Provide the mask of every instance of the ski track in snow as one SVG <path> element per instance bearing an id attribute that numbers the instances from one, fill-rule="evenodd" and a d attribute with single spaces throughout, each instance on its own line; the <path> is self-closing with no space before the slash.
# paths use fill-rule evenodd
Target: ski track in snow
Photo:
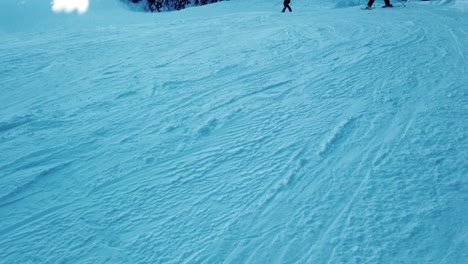
<path id="1" fill-rule="evenodd" d="M 0 262 L 8 263 L 319 263 L 463 263 L 468 257 L 466 134 L 468 20 L 465 13 L 439 6 L 413 4 L 392 13 L 380 9 L 364 14 L 358 7 L 330 9 L 306 8 L 286 16 L 276 10 L 229 12 L 201 18 L 195 15 L 197 9 L 157 16 L 140 15 L 142 19 L 124 26 L 94 25 L 82 31 L 59 29 L 39 35 L 3 33 L 0 48 L 1 115 L 0 120 Z M 157 19 L 168 20 L 165 27 L 154 26 Z"/>

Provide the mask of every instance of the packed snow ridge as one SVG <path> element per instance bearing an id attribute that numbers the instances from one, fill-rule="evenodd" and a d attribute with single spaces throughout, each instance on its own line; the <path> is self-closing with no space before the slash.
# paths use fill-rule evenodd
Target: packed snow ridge
<path id="1" fill-rule="evenodd" d="M 447 263 L 465 263 L 468 258 L 467 75 L 468 22 L 466 1 L 391 1 L 395 7 L 362 11 L 365 1 L 292 0 L 292 12 L 282 13 L 283 1 L 236 0 L 164 13 L 132 12 L 119 1 L 91 0 L 86 13 L 55 13 L 49 0 L 1 0 L 0 5 L 0 247 L 0 263 Z"/>

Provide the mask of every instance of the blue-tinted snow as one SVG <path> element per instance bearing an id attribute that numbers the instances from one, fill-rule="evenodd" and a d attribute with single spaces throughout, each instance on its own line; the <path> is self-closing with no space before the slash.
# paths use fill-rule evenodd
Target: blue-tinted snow
<path id="1" fill-rule="evenodd" d="M 468 23 L 466 1 L 409 2 L 405 8 L 361 10 L 364 1 L 292 1 L 293 14 L 281 14 L 282 1 L 232 1 L 170 13 L 148 14 L 131 11 L 116 2 L 94 0 L 86 14 L 53 14 L 48 0 L 1 0 L 0 7 L 0 263 L 465 263 L 468 258 L 467 91 Z"/>

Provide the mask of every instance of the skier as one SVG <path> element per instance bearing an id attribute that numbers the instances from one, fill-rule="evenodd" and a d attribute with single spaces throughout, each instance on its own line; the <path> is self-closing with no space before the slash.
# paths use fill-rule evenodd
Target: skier
<path id="1" fill-rule="evenodd" d="M 371 10 L 371 8 L 375 0 L 369 0 L 368 4 L 367 5 L 364 9 L 369 10 Z M 385 4 L 383 7 L 384 8 L 393 7 L 393 6 L 390 2 L 390 0 L 384 0 Z"/>
<path id="2" fill-rule="evenodd" d="M 282 11 L 283 12 L 285 12 L 286 8 L 287 9 L 290 11 L 288 12 L 292 12 L 292 10 L 290 6 L 289 7 L 290 1 L 291 0 L 284 0 L 284 7 Z"/>

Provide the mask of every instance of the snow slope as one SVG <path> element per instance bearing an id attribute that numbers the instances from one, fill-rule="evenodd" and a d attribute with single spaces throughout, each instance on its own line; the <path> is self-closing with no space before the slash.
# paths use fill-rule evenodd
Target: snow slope
<path id="1" fill-rule="evenodd" d="M 467 100 L 468 19 L 464 1 L 450 1 L 444 4 L 409 2 L 406 8 L 360 10 L 359 6 L 300 0 L 292 1 L 293 13 L 281 14 L 282 2 L 237 0 L 165 14 L 147 14 L 130 11 L 111 1 L 92 1 L 88 13 L 67 15 L 51 13 L 49 1 L 0 1 L 0 263 L 463 263 L 468 259 Z"/>

